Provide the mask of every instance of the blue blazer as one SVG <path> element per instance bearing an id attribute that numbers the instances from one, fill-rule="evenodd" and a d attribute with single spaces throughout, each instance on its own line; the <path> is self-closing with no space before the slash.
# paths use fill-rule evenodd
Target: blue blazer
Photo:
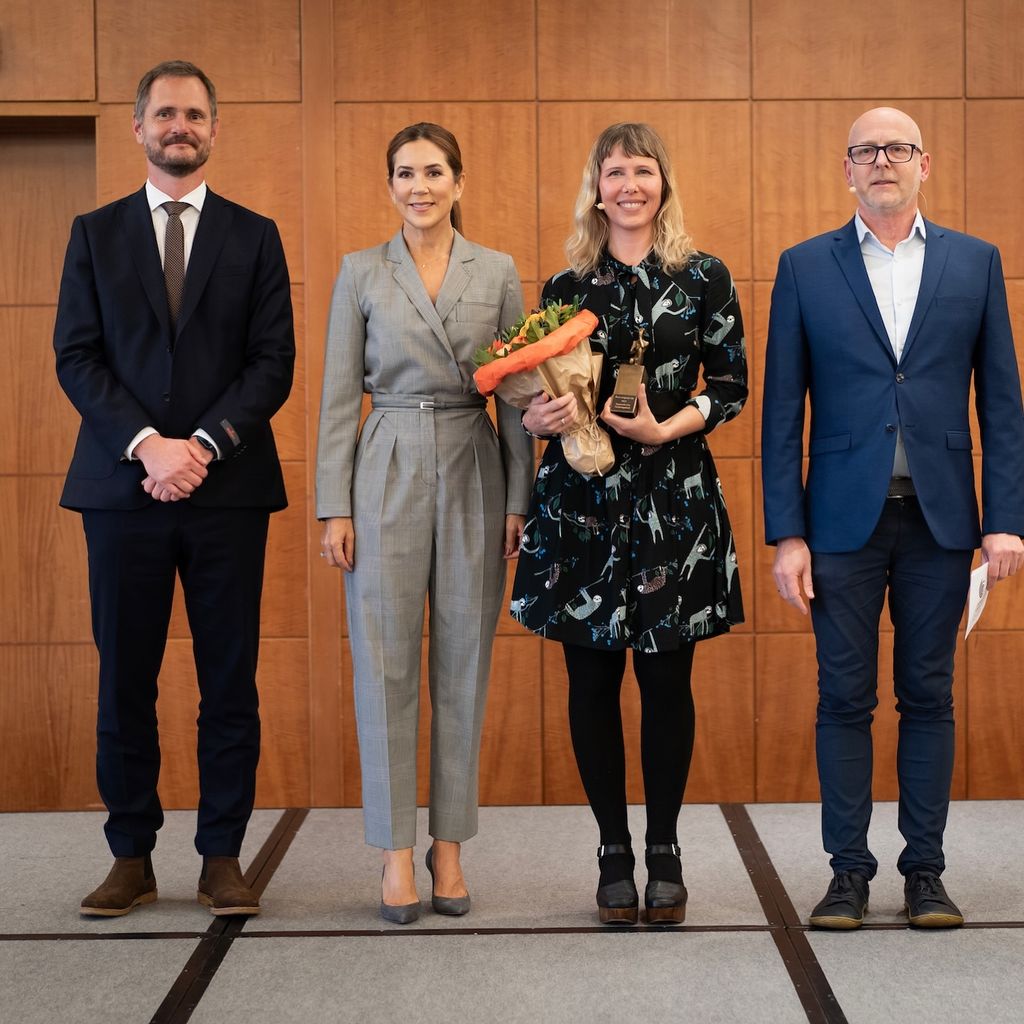
<path id="1" fill-rule="evenodd" d="M 878 523 L 890 480 L 898 428 L 902 430 L 909 466 L 923 514 L 938 544 L 947 549 L 976 549 L 982 533 L 1004 532 L 1024 536 L 1024 413 L 998 249 L 986 242 L 926 221 L 926 248 L 920 290 L 901 358 L 897 364 L 866 272 L 853 220 L 839 230 L 809 240 L 781 254 L 772 298 L 762 409 L 762 472 L 767 543 L 791 536 L 804 537 L 812 551 L 839 552 L 861 549 Z M 973 375 L 983 451 L 981 532 L 976 498 L 968 399 Z M 802 474 L 805 399 L 809 394 L 811 417 L 806 486 Z"/>
<path id="2" fill-rule="evenodd" d="M 269 420 L 289 395 L 295 351 L 288 271 L 275 223 L 208 190 L 193 243 L 176 330 L 171 330 L 164 279 L 145 188 L 133 194 L 74 220 L 65 260 L 54 333 L 58 380 L 83 419 L 60 503 L 71 509 L 132 509 L 152 503 L 140 486 L 145 473 L 141 462 L 123 460 L 123 451 L 140 430 L 151 425 L 166 437 L 186 438 L 201 427 L 216 441 L 222 456 L 190 501 L 196 506 L 281 508 L 286 506 L 285 487 Z"/>

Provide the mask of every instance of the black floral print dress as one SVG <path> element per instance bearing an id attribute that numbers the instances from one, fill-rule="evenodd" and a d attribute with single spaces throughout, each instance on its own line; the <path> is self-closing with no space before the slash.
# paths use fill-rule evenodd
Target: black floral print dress
<path id="1" fill-rule="evenodd" d="M 580 280 L 568 269 L 546 282 L 542 298 L 570 302 L 577 296 L 600 320 L 590 345 L 605 356 L 598 409 L 611 394 L 619 364 L 627 360 L 639 327 L 651 342 L 644 355 L 649 405 L 658 420 L 664 420 L 693 401 L 701 365 L 709 407 L 705 430 L 655 447 L 631 441 L 609 429 L 616 456 L 615 468 L 605 477 L 581 475 L 566 464 L 559 440 L 549 441 L 535 483 L 521 545 L 510 610 L 515 620 L 544 637 L 586 647 L 654 652 L 675 650 L 686 643 L 720 634 L 744 620 L 734 540 L 717 473 L 704 436 L 740 412 L 747 396 L 747 375 L 742 320 L 731 275 L 720 259 L 697 252 L 680 271 L 666 273 L 652 255 L 635 267 L 624 265 L 606 253 L 596 272 Z"/>

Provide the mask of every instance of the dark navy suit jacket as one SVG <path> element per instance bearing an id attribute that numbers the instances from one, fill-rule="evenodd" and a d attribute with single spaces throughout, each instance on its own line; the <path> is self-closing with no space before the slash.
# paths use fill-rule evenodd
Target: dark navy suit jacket
<path id="1" fill-rule="evenodd" d="M 856 551 L 866 543 L 879 520 L 891 475 L 897 432 L 901 428 L 911 474 L 923 513 L 935 540 L 946 549 L 973 549 L 981 544 L 969 417 L 969 393 L 973 373 L 982 448 L 982 532 L 1024 535 L 1024 413 L 998 249 L 986 242 L 926 221 L 926 247 L 920 290 L 901 358 L 897 364 L 866 272 L 853 220 L 839 230 L 809 240 L 781 254 L 772 300 L 762 408 L 762 459 L 766 538 L 770 544 L 791 535 L 805 538 L 812 552 Z M 802 471 L 805 400 L 809 392 L 811 414 L 808 470 L 805 487 Z"/>
<path id="2" fill-rule="evenodd" d="M 200 427 L 216 441 L 224 460 L 211 464 L 208 477 L 189 500 L 196 506 L 282 509 L 287 503 L 270 420 L 290 391 L 295 351 L 288 271 L 275 222 L 230 202 L 208 190 L 191 250 L 178 322 L 172 335 L 163 274 L 151 216 L 144 189 L 74 220 L 65 261 L 56 320 L 54 341 L 59 381 L 83 420 L 60 502 L 71 509 L 132 509 L 152 502 L 140 486 L 146 472 L 140 462 L 123 460 L 123 451 L 141 429 L 150 425 L 165 437 L 187 438 Z"/>

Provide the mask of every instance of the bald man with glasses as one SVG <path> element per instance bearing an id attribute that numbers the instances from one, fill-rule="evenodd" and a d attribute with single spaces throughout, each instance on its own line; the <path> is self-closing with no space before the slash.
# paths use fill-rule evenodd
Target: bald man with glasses
<path id="1" fill-rule="evenodd" d="M 943 845 L 954 756 L 953 665 L 957 628 L 964 608 L 974 551 L 980 546 L 991 587 L 1024 564 L 1024 414 L 999 252 L 989 243 L 929 222 L 918 211 L 918 195 L 932 165 L 917 124 L 904 112 L 886 107 L 869 110 L 852 125 L 843 167 L 858 210 L 847 225 L 782 253 L 773 292 L 765 372 L 762 450 L 766 541 L 777 546 L 773 572 L 779 595 L 803 614 L 811 611 L 819 667 L 816 748 L 821 791 L 823 841 L 834 874 L 825 896 L 810 914 L 813 927 L 856 929 L 867 911 L 869 883 L 879 867 L 866 842 L 872 806 L 872 713 L 877 704 L 878 621 L 887 596 L 893 625 L 894 689 L 898 714 L 899 828 L 907 844 L 898 858 L 909 923 L 917 927 L 956 927 L 964 918 L 942 885 Z M 983 459 L 981 519 L 976 498 L 968 401 L 973 377 Z M 810 396 L 809 474 L 803 477 L 805 403 Z"/>

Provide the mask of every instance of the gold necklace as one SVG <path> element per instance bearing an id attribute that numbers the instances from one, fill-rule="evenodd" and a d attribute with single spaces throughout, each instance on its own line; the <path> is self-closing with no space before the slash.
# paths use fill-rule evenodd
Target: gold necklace
<path id="1" fill-rule="evenodd" d="M 442 254 L 435 256 L 423 263 L 418 263 L 418 267 L 421 269 L 426 269 L 426 268 L 442 259 L 448 260 L 450 256 L 450 251 Z"/>

